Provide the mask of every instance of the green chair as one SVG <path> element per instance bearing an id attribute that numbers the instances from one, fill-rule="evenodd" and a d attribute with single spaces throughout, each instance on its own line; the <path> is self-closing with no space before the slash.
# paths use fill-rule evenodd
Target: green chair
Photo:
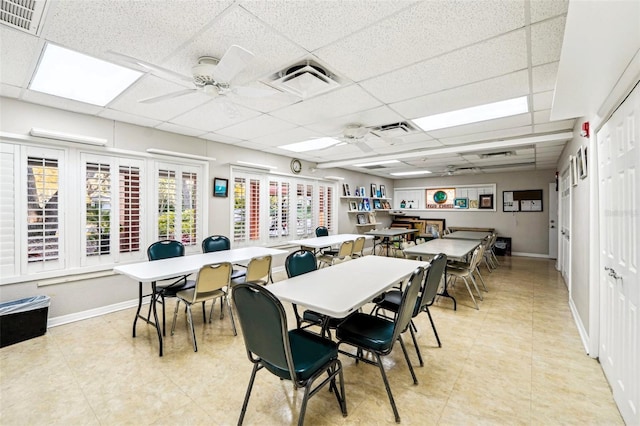
<path id="1" fill-rule="evenodd" d="M 447 264 L 447 256 L 441 252 L 430 261 L 430 266 L 425 270 L 426 276 L 424 280 L 424 284 L 414 308 L 412 317 L 414 318 L 422 312 L 426 312 L 428 316 L 439 348 L 442 346 L 432 317 L 429 308 L 433 303 L 445 271 Z M 378 316 L 381 310 L 388 311 L 397 315 L 402 298 L 402 292 L 399 290 L 392 290 L 385 293 L 381 301 L 377 302 L 374 312 Z M 421 367 L 425 365 L 424 364 L 414 331 L 418 331 L 412 318 L 409 328 L 419 361 Z"/>
<path id="2" fill-rule="evenodd" d="M 214 300 L 209 319 L 211 323 L 211 318 L 215 304 L 215 299 L 221 298 L 221 308 L 220 319 L 224 318 L 224 310 L 223 308 L 225 301 L 228 308 L 234 335 L 237 335 L 233 314 L 232 310 L 227 298 L 228 297 L 227 290 L 230 285 L 230 279 L 232 267 L 229 262 L 223 262 L 218 264 L 206 265 L 200 268 L 194 287 L 189 289 L 183 290 L 177 293 L 178 302 L 175 307 L 171 332 L 173 336 L 180 301 L 184 302 L 187 308 L 187 318 L 190 328 L 194 351 L 197 352 L 197 345 L 191 308 L 192 304 L 203 303 L 203 316 L 206 322 L 206 315 L 204 315 L 204 305 L 207 300 Z"/>
<path id="3" fill-rule="evenodd" d="M 338 357 L 338 350 L 335 342 L 301 329 L 288 330 L 286 313 L 280 301 L 265 287 L 259 284 L 249 282 L 236 285 L 232 290 L 237 313 L 243 333 L 248 358 L 254 364 L 238 423 L 242 425 L 257 372 L 264 368 L 281 379 L 293 381 L 294 389 L 304 388 L 304 395 L 301 406 L 297 425 L 303 425 L 306 408 L 309 398 L 314 395 L 327 384 L 339 403 L 343 416 L 347 417 L 347 412 L 342 365 Z M 320 383 L 314 386 L 315 382 L 325 374 L 328 374 Z M 336 385 L 336 377 L 339 378 L 340 390 Z"/>
<path id="4" fill-rule="evenodd" d="M 323 226 L 319 226 L 315 229 L 315 233 L 316 237 L 320 237 L 329 236 L 329 232 L 327 227 Z M 320 249 L 320 250 L 322 254 L 335 255 L 338 253 L 338 249 L 335 249 L 331 247 L 325 247 Z"/>
<path id="5" fill-rule="evenodd" d="M 393 320 L 359 312 L 353 314 L 338 325 L 336 331 L 339 346 L 345 344 L 357 347 L 357 355 L 345 352 L 341 352 L 356 359 L 379 367 L 392 408 L 396 422 L 400 423 L 400 417 L 388 381 L 381 358 L 391 353 L 396 341 L 400 342 L 406 361 L 413 379 L 414 384 L 419 384 L 410 361 L 403 339 L 402 334 L 410 325 L 414 309 L 425 273 L 424 268 L 418 267 L 412 274 L 403 292 L 398 314 Z M 374 362 L 362 356 L 362 351 L 369 351 L 374 358 Z"/>
<path id="6" fill-rule="evenodd" d="M 312 252 L 303 249 L 290 253 L 285 260 L 285 268 L 288 278 L 290 278 L 317 270 L 317 263 L 316 258 Z M 304 312 L 302 316 L 300 315 L 296 305 L 294 303 L 293 308 L 296 319 L 297 328 L 305 328 L 314 325 L 322 327 L 324 316 L 316 312 L 308 310 Z M 303 326 L 304 322 L 308 325 Z"/>
<path id="7" fill-rule="evenodd" d="M 203 240 L 202 245 L 202 249 L 203 253 L 215 252 L 219 251 L 230 250 L 231 248 L 230 240 L 226 236 L 218 235 L 214 235 L 208 237 Z M 231 279 L 238 279 L 246 275 L 246 270 L 242 269 L 233 269 Z M 241 264 L 236 266 L 242 266 Z"/>
<path id="8" fill-rule="evenodd" d="M 155 294 L 152 294 L 152 303 L 159 302 L 162 306 L 162 319 L 163 323 L 162 327 L 164 336 L 166 333 L 165 298 L 176 297 L 177 292 L 195 287 L 195 283 L 187 281 L 188 275 L 170 278 L 162 281 L 172 281 L 168 284 L 161 282 L 154 282 L 155 290 Z M 185 250 L 184 246 L 180 241 L 172 240 L 161 240 L 150 245 L 147 249 L 147 256 L 149 261 L 185 256 Z M 148 316 L 147 321 L 150 319 L 151 307 L 151 303 Z"/>

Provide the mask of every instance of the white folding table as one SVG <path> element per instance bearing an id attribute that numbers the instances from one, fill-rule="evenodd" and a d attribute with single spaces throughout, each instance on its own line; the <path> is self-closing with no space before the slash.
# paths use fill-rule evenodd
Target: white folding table
<path id="1" fill-rule="evenodd" d="M 314 254 L 323 248 L 339 245 L 346 241 L 354 240 L 359 237 L 364 237 L 367 239 L 371 239 L 374 237 L 361 234 L 337 234 L 334 235 L 289 241 L 292 244 L 300 245 L 302 249 L 312 249 Z"/>
<path id="2" fill-rule="evenodd" d="M 419 229 L 399 228 L 388 228 L 390 229 L 372 230 L 365 232 L 365 235 L 375 236 L 382 237 L 383 241 L 379 244 L 386 246 L 386 253 L 389 257 L 389 247 L 391 244 L 390 238 L 413 233 L 419 232 Z M 374 245 L 374 255 L 375 253 L 375 243 Z"/>
<path id="3" fill-rule="evenodd" d="M 456 231 L 449 234 L 443 236 L 444 239 L 456 239 L 477 240 L 483 240 L 491 234 L 487 232 L 473 231 Z"/>
<path id="4" fill-rule="evenodd" d="M 448 258 L 464 258 L 476 248 L 480 244 L 480 240 L 456 239 L 433 239 L 422 244 L 409 247 L 404 250 L 405 254 L 421 257 L 424 256 L 434 256 L 440 253 L 446 254 Z M 445 273 L 444 288 L 442 293 L 439 293 L 440 296 L 451 298 L 454 304 L 454 310 L 457 310 L 457 303 L 454 297 L 448 293 L 447 286 L 446 271 Z"/>
<path id="5" fill-rule="evenodd" d="M 158 260 L 135 263 L 114 267 L 114 272 L 125 275 L 139 282 L 139 303 L 133 325 L 133 338 L 136 334 L 136 323 L 139 318 L 156 327 L 159 341 L 159 355 L 163 356 L 163 340 L 156 309 L 156 300 L 157 296 L 156 281 L 190 274 L 199 271 L 202 266 L 223 262 L 238 263 L 247 262 L 256 257 L 269 255 L 273 256 L 286 255 L 288 251 L 263 247 L 247 247 L 234 249 Z M 151 295 L 151 307 L 154 317 L 154 322 L 140 315 L 143 298 Z M 143 296 L 143 285 L 146 281 L 151 284 L 151 293 Z"/>
<path id="6" fill-rule="evenodd" d="M 343 318 L 355 311 L 378 295 L 409 277 L 414 270 L 420 266 L 427 267 L 429 262 L 420 261 L 398 258 L 371 256 L 365 256 L 359 258 L 314 271 L 271 284 L 267 288 L 282 301 L 304 306 L 309 309 L 334 318 Z"/>

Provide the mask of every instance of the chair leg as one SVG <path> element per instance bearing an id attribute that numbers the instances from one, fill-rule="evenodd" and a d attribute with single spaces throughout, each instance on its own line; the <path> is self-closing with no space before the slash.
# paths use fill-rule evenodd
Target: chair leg
<path id="1" fill-rule="evenodd" d="M 237 332 L 233 314 L 231 305 L 229 301 L 227 300 L 226 296 L 224 297 L 227 302 L 227 306 L 229 311 L 229 314 L 233 330 L 234 334 L 234 336 L 237 336 Z"/>
<path id="2" fill-rule="evenodd" d="M 479 310 L 479 308 L 474 296 L 469 286 L 467 279 L 464 277 L 462 277 L 466 287 L 469 293 L 474 304 L 476 309 Z"/>
<path id="3" fill-rule="evenodd" d="M 476 290 L 478 297 L 482 302 L 483 298 L 475 279 L 473 275 L 473 271 L 470 270 L 469 273 L 469 277 L 471 280 Z"/>
<path id="4" fill-rule="evenodd" d="M 306 412 L 306 408 L 309 397 L 310 391 L 313 383 L 310 380 L 305 387 L 303 399 L 301 405 L 298 421 L 298 426 L 303 426 L 304 422 L 304 416 Z"/>
<path id="5" fill-rule="evenodd" d="M 414 344 L 419 361 L 420 366 L 423 367 L 424 365 L 419 346 L 413 328 L 410 323 L 409 329 L 412 340 Z M 410 322 L 413 323 L 413 320 Z"/>
<path id="6" fill-rule="evenodd" d="M 189 322 L 192 339 L 193 342 L 194 352 L 197 352 L 197 346 L 193 319 L 192 314 L 191 305 L 187 303 L 187 308 L 188 322 Z"/>
<path id="7" fill-rule="evenodd" d="M 171 330 L 171 335 L 174 335 L 175 328 L 178 310 L 179 310 L 180 299 L 178 297 L 177 300 L 174 312 Z"/>
<path id="8" fill-rule="evenodd" d="M 391 404 L 395 419 L 396 423 L 400 423 L 400 418 L 390 387 L 384 368 L 382 361 L 378 353 L 374 353 L 378 367 L 379 367 L 388 396 Z"/>
<path id="9" fill-rule="evenodd" d="M 203 319 L 203 323 L 206 323 L 206 314 L 205 303 L 207 302 L 202 302 L 202 307 Z"/>
<path id="10" fill-rule="evenodd" d="M 476 271 L 481 281 L 483 288 L 485 292 L 488 292 L 488 290 L 486 286 L 483 278 L 480 272 L 479 267 L 476 267 Z"/>
<path id="11" fill-rule="evenodd" d="M 238 421 L 238 426 L 242 425 L 248 404 L 252 389 L 259 366 L 259 364 L 255 363 L 253 368 L 248 386 L 241 411 L 240 417 Z"/>
<path id="12" fill-rule="evenodd" d="M 416 376 L 408 354 L 404 340 L 401 335 L 398 338 L 398 339 L 400 343 L 409 369 L 413 379 L 414 385 L 418 385 L 418 381 Z"/>
<path id="13" fill-rule="evenodd" d="M 428 306 L 425 306 L 425 310 L 428 315 L 433 330 L 438 344 L 438 347 L 442 347 L 441 342 L 438 335 L 436 328 L 429 310 Z"/>

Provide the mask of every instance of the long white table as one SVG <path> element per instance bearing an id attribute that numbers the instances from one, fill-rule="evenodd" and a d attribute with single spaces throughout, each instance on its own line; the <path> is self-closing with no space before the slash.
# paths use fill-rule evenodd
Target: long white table
<path id="1" fill-rule="evenodd" d="M 371 256 L 366 256 L 338 264 L 274 283 L 269 285 L 268 289 L 281 300 L 305 307 L 322 314 L 335 318 L 343 318 L 355 311 L 378 295 L 409 277 L 414 270 L 420 266 L 426 267 L 430 263 L 421 261 L 398 258 Z"/>
<path id="2" fill-rule="evenodd" d="M 337 234 L 334 235 L 289 241 L 289 243 L 299 245 L 303 248 L 311 248 L 314 253 L 323 248 L 339 245 L 346 241 L 353 240 L 359 237 L 364 237 L 367 239 L 371 239 L 374 237 L 361 234 Z"/>
<path id="3" fill-rule="evenodd" d="M 443 238 L 448 239 L 456 239 L 477 240 L 482 240 L 491 235 L 492 234 L 487 232 L 473 231 L 456 231 L 449 234 L 443 236 Z"/>
<path id="4" fill-rule="evenodd" d="M 424 256 L 434 256 L 440 253 L 446 254 L 448 258 L 464 258 L 476 248 L 480 244 L 480 240 L 454 239 L 433 239 L 422 244 L 409 247 L 404 250 L 405 254 L 421 257 Z M 451 298 L 454 304 L 454 310 L 457 310 L 457 303 L 454 297 L 449 294 L 447 288 L 447 280 L 445 275 L 443 292 L 438 294 L 441 296 Z"/>
<path id="5" fill-rule="evenodd" d="M 419 232 L 419 229 L 407 228 L 391 228 L 387 229 L 376 230 L 376 229 L 365 232 L 366 235 L 375 236 L 383 238 L 382 242 L 380 244 L 386 246 L 386 253 L 389 257 L 389 247 L 391 243 L 390 238 Z M 374 255 L 375 253 L 375 244 L 374 246 Z"/>
<path id="6" fill-rule="evenodd" d="M 263 247 L 247 247 L 235 249 L 177 257 L 159 260 L 141 262 L 114 267 L 114 272 L 125 275 L 139 282 L 139 303 L 133 325 L 133 338 L 136 334 L 136 323 L 139 318 L 156 327 L 159 341 L 159 355 L 163 356 L 163 332 L 160 327 L 156 309 L 156 300 L 157 296 L 156 281 L 191 274 L 199 271 L 202 266 L 223 262 L 238 263 L 248 262 L 255 257 L 270 255 L 274 256 L 287 255 L 288 251 Z M 147 296 L 151 297 L 151 307 L 154 317 L 154 323 L 140 315 L 143 298 Z M 146 281 L 151 284 L 151 293 L 143 296 L 143 285 Z"/>

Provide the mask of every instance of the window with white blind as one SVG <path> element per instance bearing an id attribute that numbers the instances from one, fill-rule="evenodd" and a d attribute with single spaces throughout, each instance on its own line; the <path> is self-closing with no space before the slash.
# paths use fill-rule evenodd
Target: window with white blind
<path id="1" fill-rule="evenodd" d="M 185 246 L 187 251 L 200 251 L 200 243 L 204 237 L 201 222 L 201 201 L 202 197 L 199 176 L 202 172 L 201 167 L 162 163 L 158 165 L 157 178 L 157 227 L 158 239 L 173 239 L 181 241 Z"/>
<path id="2" fill-rule="evenodd" d="M 206 181 L 205 165 L 188 161 L 184 164 L 160 163 L 152 159 L 118 154 L 111 156 L 97 148 L 94 154 L 84 147 L 63 147 L 56 149 L 21 143 L 0 142 L 0 272 L 3 284 L 109 269 L 118 263 L 146 259 L 146 246 L 161 238 L 174 237 L 184 243 L 188 251 L 199 252 L 204 232 L 202 218 L 206 208 L 201 202 L 205 197 L 202 183 Z"/>
<path id="3" fill-rule="evenodd" d="M 233 236 L 234 246 L 268 245 L 300 238 L 315 237 L 315 227 L 322 225 L 334 232 L 335 184 L 309 179 L 271 175 L 240 169 L 233 169 L 232 174 L 234 185 L 234 195 L 232 218 Z"/>

